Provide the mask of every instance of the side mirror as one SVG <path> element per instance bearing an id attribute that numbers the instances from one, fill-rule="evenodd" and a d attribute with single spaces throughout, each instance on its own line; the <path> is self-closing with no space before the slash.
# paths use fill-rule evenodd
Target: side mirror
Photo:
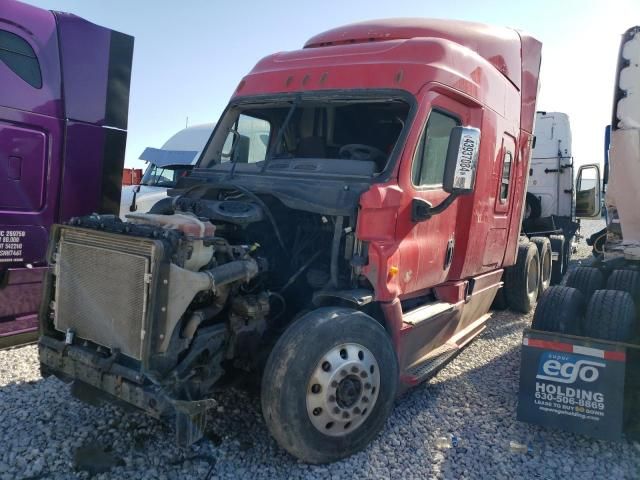
<path id="1" fill-rule="evenodd" d="M 479 151 L 481 133 L 479 129 L 472 127 L 467 127 L 457 126 L 452 129 L 449 142 L 446 158 L 443 186 L 444 191 L 457 196 L 472 193 L 474 189 Z"/>
<path id="2" fill-rule="evenodd" d="M 601 190 L 600 169 L 598 164 L 591 164 L 589 165 L 584 165 L 579 168 L 576 183 L 576 217 L 581 218 L 590 218 L 599 217 L 601 210 Z"/>
<path id="3" fill-rule="evenodd" d="M 223 158 L 230 159 L 234 153 L 239 135 L 237 131 L 232 129 L 229 132 L 222 149 L 221 156 Z"/>

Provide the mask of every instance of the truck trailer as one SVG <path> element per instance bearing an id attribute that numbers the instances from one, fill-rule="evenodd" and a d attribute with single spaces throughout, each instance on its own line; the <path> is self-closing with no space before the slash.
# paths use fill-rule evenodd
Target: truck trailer
<path id="1" fill-rule="evenodd" d="M 133 46 L 132 37 L 95 25 L 71 14 L 47 11 L 12 0 L 3 0 L 0 12 L 0 154 L 0 348 L 37 339 L 37 312 L 40 303 L 50 225 L 81 215 L 118 212 L 126 136 L 130 76 Z"/>
<path id="2" fill-rule="evenodd" d="M 262 59 L 239 83 L 192 172 L 147 213 L 130 213 L 126 222 L 109 215 L 79 217 L 52 229 L 40 322 L 39 352 L 42 372 L 72 381 L 72 391 L 130 404 L 157 418 L 175 421 L 177 443 L 187 445 L 202 437 L 208 411 L 216 405 L 215 392 L 247 377 L 260 380 L 262 411 L 271 434 L 283 448 L 306 463 L 332 462 L 363 449 L 382 429 L 398 393 L 427 379 L 484 329 L 505 268 L 515 266 L 522 281 L 513 294 L 528 296 L 538 289 L 539 266 L 537 246 L 520 236 L 532 142 L 542 44 L 523 32 L 473 23 L 427 19 L 395 19 L 356 23 L 312 36 L 300 50 L 275 54 Z"/>

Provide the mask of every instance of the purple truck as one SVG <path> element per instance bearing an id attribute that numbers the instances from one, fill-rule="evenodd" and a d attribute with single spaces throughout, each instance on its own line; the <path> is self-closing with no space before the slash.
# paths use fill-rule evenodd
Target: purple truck
<path id="1" fill-rule="evenodd" d="M 47 11 L 12 0 L 2 0 L 0 7 L 0 347 L 27 342 L 37 337 L 37 318 L 50 225 L 90 213 L 118 214 L 126 138 L 129 92 L 133 47 L 133 37 L 91 23 L 71 14 Z"/>

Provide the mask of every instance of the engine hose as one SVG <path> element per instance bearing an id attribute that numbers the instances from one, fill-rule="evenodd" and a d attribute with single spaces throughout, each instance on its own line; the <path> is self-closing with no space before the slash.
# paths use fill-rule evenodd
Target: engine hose
<path id="1" fill-rule="evenodd" d="M 283 292 L 292 285 L 295 280 L 310 266 L 312 262 L 316 260 L 323 252 L 323 250 L 319 250 L 306 261 L 290 278 L 283 287 L 279 289 L 279 293 Z"/>
<path id="2" fill-rule="evenodd" d="M 211 282 L 211 290 L 216 290 L 218 287 L 241 280 L 248 281 L 255 277 L 259 272 L 259 268 L 257 262 L 251 258 L 244 260 L 238 260 L 227 263 L 206 271 L 202 272 L 208 276 Z"/>

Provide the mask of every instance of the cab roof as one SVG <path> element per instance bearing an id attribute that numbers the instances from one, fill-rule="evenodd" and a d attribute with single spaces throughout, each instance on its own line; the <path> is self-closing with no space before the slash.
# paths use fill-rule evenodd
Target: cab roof
<path id="1" fill-rule="evenodd" d="M 522 81 L 521 36 L 519 32 L 513 29 L 463 21 L 419 18 L 397 18 L 365 21 L 335 28 L 313 36 L 305 43 L 304 48 L 309 49 L 331 46 L 420 38 L 442 38 L 464 46 L 475 52 L 489 62 L 520 90 Z"/>

